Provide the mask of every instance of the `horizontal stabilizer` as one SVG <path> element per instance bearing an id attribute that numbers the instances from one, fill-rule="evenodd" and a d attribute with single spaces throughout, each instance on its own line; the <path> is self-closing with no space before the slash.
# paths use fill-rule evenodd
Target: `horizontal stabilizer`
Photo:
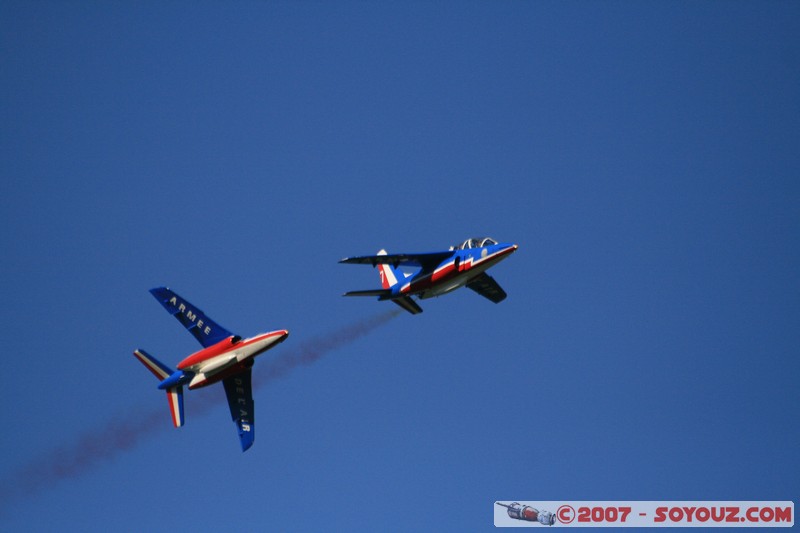
<path id="1" fill-rule="evenodd" d="M 174 371 L 143 350 L 138 349 L 133 352 L 135 357 L 157 378 L 162 381 L 170 376 Z"/>
<path id="2" fill-rule="evenodd" d="M 386 296 L 390 295 L 392 291 L 389 289 L 376 289 L 374 290 L 367 290 L 351 291 L 344 294 L 343 296 Z"/>
<path id="3" fill-rule="evenodd" d="M 423 312 L 422 308 L 409 296 L 404 296 L 392 299 L 390 300 L 412 314 L 418 314 Z"/>
<path id="4" fill-rule="evenodd" d="M 392 297 L 392 289 L 377 289 L 373 290 L 349 291 L 342 296 L 378 296 L 380 301 L 390 300 L 412 314 L 418 314 L 422 312 L 422 308 L 409 296 Z"/>
<path id="5" fill-rule="evenodd" d="M 157 378 L 163 383 L 158 388 L 163 388 L 169 385 L 163 382 L 172 376 L 174 378 L 167 383 L 173 384 L 174 379 L 182 373 L 175 372 L 171 369 L 143 350 L 138 349 L 133 352 L 135 357 Z M 182 385 L 166 389 L 169 407 L 173 424 L 176 427 L 181 427 L 184 423 L 183 392 Z"/>

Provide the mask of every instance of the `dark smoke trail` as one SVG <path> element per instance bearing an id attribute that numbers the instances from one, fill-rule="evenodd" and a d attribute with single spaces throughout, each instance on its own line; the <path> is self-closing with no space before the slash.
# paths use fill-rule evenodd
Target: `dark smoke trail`
<path id="1" fill-rule="evenodd" d="M 130 414 L 103 422 L 94 430 L 83 433 L 70 443 L 64 444 L 30 461 L 6 477 L 0 485 L 0 513 L 10 506 L 10 499 L 29 496 L 46 489 L 56 483 L 76 477 L 136 446 L 145 438 L 172 426 L 167 423 L 169 418 L 165 408 Z M 279 347 L 274 357 L 267 356 L 257 362 L 253 372 L 253 388 L 256 389 L 276 379 L 283 377 L 299 366 L 312 364 L 330 352 L 356 341 L 400 314 L 401 310 L 392 310 L 344 327 L 334 332 L 313 338 L 292 349 L 287 344 Z M 187 398 L 187 416 L 202 415 L 225 401 L 208 395 L 193 398 L 191 393 Z"/>
<path id="2" fill-rule="evenodd" d="M 331 351 L 335 350 L 348 344 L 363 336 L 402 313 L 400 310 L 392 310 L 346 327 L 331 333 L 301 343 L 297 349 L 288 351 L 276 357 L 263 362 L 259 361 L 261 368 L 253 373 L 253 387 L 258 388 L 273 380 L 283 376 L 299 366 L 312 364 Z"/>

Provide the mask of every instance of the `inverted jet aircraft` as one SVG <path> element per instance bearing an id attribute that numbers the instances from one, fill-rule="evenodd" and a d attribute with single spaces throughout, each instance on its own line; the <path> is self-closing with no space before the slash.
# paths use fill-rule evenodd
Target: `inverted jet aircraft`
<path id="1" fill-rule="evenodd" d="M 353 291 L 345 293 L 344 296 L 377 296 L 379 300 L 390 300 L 412 314 L 422 313 L 422 308 L 410 297 L 415 296 L 420 300 L 443 295 L 464 285 L 497 304 L 506 298 L 507 294 L 492 277 L 485 273 L 487 269 L 507 257 L 517 249 L 517 244 L 500 243 L 488 238 L 471 238 L 459 245 L 450 247 L 448 251 L 425 253 L 413 253 L 389 254 L 384 250 L 380 250 L 377 255 L 353 257 L 342 259 L 339 263 L 358 264 L 370 264 L 374 267 L 378 265 L 383 289 Z M 400 265 L 420 268 L 412 274 L 399 269 Z"/>
<path id="2" fill-rule="evenodd" d="M 202 345 L 203 349 L 187 357 L 177 365 L 177 370 L 171 369 L 143 350 L 135 349 L 134 354 L 160 381 L 158 388 L 166 391 L 174 427 L 181 427 L 184 423 L 183 388 L 185 384 L 191 390 L 222 381 L 226 394 L 232 418 L 237 425 L 242 451 L 249 449 L 254 441 L 254 404 L 252 396 L 251 371 L 255 357 L 265 352 L 286 339 L 288 330 L 279 330 L 260 334 L 247 339 L 233 334 L 213 321 L 198 308 L 168 288 L 160 287 L 149 290 L 153 295 L 170 314 L 174 316 Z"/>

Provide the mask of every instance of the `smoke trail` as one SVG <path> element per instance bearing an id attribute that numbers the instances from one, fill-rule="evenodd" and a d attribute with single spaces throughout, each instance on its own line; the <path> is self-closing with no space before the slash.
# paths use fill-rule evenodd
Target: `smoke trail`
<path id="1" fill-rule="evenodd" d="M 328 334 L 301 343 L 296 350 L 286 352 L 275 358 L 268 360 L 258 371 L 253 373 L 253 387 L 257 388 L 288 373 L 299 366 L 312 364 L 321 358 L 329 352 L 344 346 L 363 336 L 402 313 L 402 310 L 393 310 L 375 316 Z"/>
<path id="2" fill-rule="evenodd" d="M 29 496 L 46 489 L 56 483 L 76 477 L 136 446 L 144 439 L 171 426 L 163 421 L 169 418 L 164 408 L 125 415 L 103 422 L 94 430 L 85 432 L 70 443 L 64 444 L 31 460 L 8 475 L 0 485 L 0 513 L 10 506 L 10 499 Z M 356 341 L 400 314 L 401 310 L 392 310 L 355 323 L 330 333 L 313 338 L 292 349 L 280 348 L 275 357 L 259 360 L 253 371 L 253 389 L 257 388 L 286 375 L 299 366 L 312 364 L 330 352 Z M 193 398 L 190 394 L 191 415 L 204 414 L 221 403 L 218 398 L 210 395 Z"/>

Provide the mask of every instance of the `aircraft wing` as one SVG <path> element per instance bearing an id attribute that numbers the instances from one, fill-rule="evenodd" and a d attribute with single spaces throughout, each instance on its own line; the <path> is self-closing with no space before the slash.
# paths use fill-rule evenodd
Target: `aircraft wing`
<path id="1" fill-rule="evenodd" d="M 350 291 L 342 295 L 344 296 L 378 296 L 383 297 L 391 295 L 391 289 L 376 289 L 374 290 L 364 290 Z"/>
<path id="2" fill-rule="evenodd" d="M 249 368 L 243 372 L 229 377 L 223 380 L 223 383 L 233 421 L 236 423 L 243 452 L 250 448 L 254 442 L 254 402 L 252 396 L 252 389 L 251 382 L 252 368 Z"/>
<path id="3" fill-rule="evenodd" d="M 375 266 L 378 264 L 387 264 L 395 266 L 401 265 L 422 267 L 424 269 L 431 269 L 437 266 L 443 261 L 453 255 L 454 251 L 447 251 L 445 252 L 417 253 L 409 254 L 395 254 L 379 255 L 361 256 L 345 258 L 339 261 L 340 263 L 355 264 L 368 264 Z"/>
<path id="4" fill-rule="evenodd" d="M 484 272 L 472 279 L 466 286 L 481 295 L 495 303 L 498 303 L 502 301 L 507 297 L 506 293 L 493 278 Z"/>
<path id="5" fill-rule="evenodd" d="M 158 287 L 150 290 L 151 293 L 167 311 L 177 319 L 200 343 L 204 348 L 217 343 L 233 335 L 229 331 L 217 324 L 196 307 L 167 287 Z"/>

